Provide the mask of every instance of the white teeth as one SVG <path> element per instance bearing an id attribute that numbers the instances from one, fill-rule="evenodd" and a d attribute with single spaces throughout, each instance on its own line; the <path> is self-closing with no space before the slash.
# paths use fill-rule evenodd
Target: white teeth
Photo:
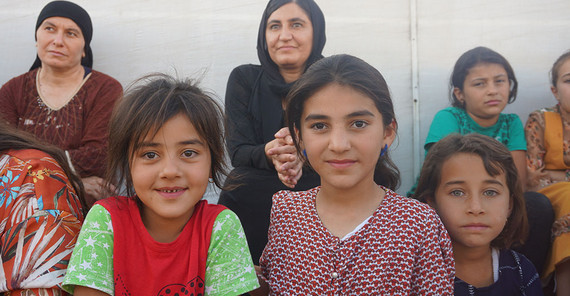
<path id="1" fill-rule="evenodd" d="M 181 190 L 162 190 L 162 192 L 168 193 L 172 193 L 180 191 Z"/>

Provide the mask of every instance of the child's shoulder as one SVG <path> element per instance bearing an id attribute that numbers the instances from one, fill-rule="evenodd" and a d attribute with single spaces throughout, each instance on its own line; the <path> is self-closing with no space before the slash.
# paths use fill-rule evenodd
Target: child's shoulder
<path id="1" fill-rule="evenodd" d="M 515 251 L 508 249 L 504 250 L 501 250 L 499 256 L 499 274 L 503 283 L 511 283 L 525 290 L 527 295 L 542 295 L 542 290 L 539 276 L 533 264 L 523 255 Z"/>
<path id="2" fill-rule="evenodd" d="M 436 113 L 435 118 L 436 119 L 454 118 L 458 116 L 461 116 L 464 112 L 465 114 L 465 110 L 455 107 L 447 107 L 445 108 L 440 110 Z"/>
<path id="3" fill-rule="evenodd" d="M 520 266 L 520 268 L 524 271 L 532 273 L 536 273 L 536 270 L 534 266 L 531 261 L 522 254 L 510 249 L 500 250 L 499 259 L 499 263 L 500 269 L 514 269 L 518 270 Z"/>
<path id="4" fill-rule="evenodd" d="M 320 189 L 320 185 L 316 187 L 305 191 L 299 191 L 283 190 L 279 191 L 273 195 L 273 203 L 287 203 L 292 202 L 296 203 L 304 201 L 308 201 L 313 200 Z"/>
<path id="5" fill-rule="evenodd" d="M 387 207 L 399 212 L 409 212 L 424 213 L 430 215 L 436 214 L 435 213 L 432 208 L 426 204 L 418 201 L 418 200 L 406 197 L 403 196 L 387 188 L 381 187 L 386 191 L 385 200 L 382 205 L 385 207 Z"/>

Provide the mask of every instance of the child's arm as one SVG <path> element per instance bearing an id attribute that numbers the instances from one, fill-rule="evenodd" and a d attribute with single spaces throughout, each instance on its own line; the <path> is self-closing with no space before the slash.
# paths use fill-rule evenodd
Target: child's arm
<path id="1" fill-rule="evenodd" d="M 539 111 L 535 111 L 530 114 L 525 126 L 525 134 L 527 145 L 526 157 L 525 161 L 527 173 L 527 179 L 522 179 L 529 189 L 535 191 L 551 183 L 551 179 L 544 170 L 545 165 L 544 162 L 545 149 L 544 140 L 544 128 L 545 124 L 543 114 Z"/>
<path id="2" fill-rule="evenodd" d="M 78 296 L 107 296 L 110 294 L 105 293 L 95 289 L 90 288 L 83 286 L 77 286 L 76 285 L 75 290 L 73 295 Z"/>
<path id="3" fill-rule="evenodd" d="M 68 271 L 62 285 L 64 290 L 70 293 L 74 293 L 78 287 L 89 287 L 110 295 L 114 295 L 113 262 L 113 233 L 111 217 L 108 211 L 102 205 L 96 205 L 91 208 L 86 218 L 82 228 L 70 261 Z"/>
<path id="4" fill-rule="evenodd" d="M 259 287 L 257 278 L 243 229 L 238 218 L 231 210 L 226 209 L 219 213 L 214 223 L 210 243 L 206 265 L 205 295 L 233 295 L 245 293 L 253 290 Z"/>
<path id="5" fill-rule="evenodd" d="M 453 108 L 447 108 L 442 110 L 441 110 L 435 115 L 433 119 L 425 142 L 424 147 L 426 154 L 431 146 L 432 145 L 447 136 L 453 133 L 460 133 L 459 120 L 453 112 Z"/>
<path id="6" fill-rule="evenodd" d="M 256 273 L 258 277 L 258 279 L 260 286 L 259 288 L 249 292 L 250 296 L 264 296 L 269 295 L 270 290 L 269 286 L 263 277 L 262 272 L 262 270 L 260 266 L 255 266 Z"/>

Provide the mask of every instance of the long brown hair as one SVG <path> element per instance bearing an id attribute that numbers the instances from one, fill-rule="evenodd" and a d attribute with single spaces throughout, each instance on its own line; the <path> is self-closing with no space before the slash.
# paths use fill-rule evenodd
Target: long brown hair
<path id="1" fill-rule="evenodd" d="M 63 170 L 76 193 L 82 206 L 83 215 L 86 215 L 88 208 L 85 198 L 84 186 L 80 178 L 74 173 L 69 164 L 65 153 L 58 147 L 45 143 L 43 143 L 38 140 L 32 135 L 8 125 L 5 121 L 0 120 L 0 153 L 3 153 L 9 150 L 16 150 L 33 149 L 42 151 L 54 158 Z"/>
<path id="2" fill-rule="evenodd" d="M 340 54 L 321 59 L 311 66 L 296 82 L 287 97 L 286 119 L 291 135 L 296 135 L 295 128 L 299 130 L 298 137 L 292 137 L 298 151 L 302 151 L 299 144 L 303 136 L 300 131 L 301 119 L 305 102 L 317 92 L 328 85 L 337 84 L 349 87 L 363 94 L 372 100 L 382 117 L 384 126 L 389 129 L 391 123 L 396 121 L 393 104 L 387 83 L 380 72 L 369 64 L 358 58 L 350 55 Z M 385 151 L 378 159 L 374 174 L 374 179 L 377 184 L 382 185 L 394 190 L 400 185 L 400 172 L 389 156 L 389 151 Z"/>
<path id="3" fill-rule="evenodd" d="M 505 174 L 507 186 L 510 193 L 511 213 L 502 232 L 491 242 L 491 246 L 501 249 L 509 248 L 515 243 L 523 243 L 527 235 L 528 229 L 528 224 L 525 204 L 521 182 L 518 179 L 518 173 L 511 154 L 503 144 L 490 137 L 475 133 L 466 135 L 452 134 L 434 144 L 430 149 L 423 164 L 417 188 L 413 197 L 423 202 L 435 202 L 435 193 L 440 184 L 443 164 L 454 155 L 461 153 L 473 154 L 480 157 L 487 173 L 491 176 L 496 176 L 501 173 Z"/>

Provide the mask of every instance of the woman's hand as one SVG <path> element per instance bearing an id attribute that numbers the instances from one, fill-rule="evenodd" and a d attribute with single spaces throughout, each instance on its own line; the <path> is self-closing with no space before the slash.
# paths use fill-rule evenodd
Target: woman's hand
<path id="1" fill-rule="evenodd" d="M 278 174 L 279 179 L 281 180 L 283 184 L 290 188 L 294 188 L 302 174 L 302 168 L 303 164 L 301 160 L 298 156 L 297 151 L 294 145 L 288 128 L 284 127 L 275 134 L 275 139 L 265 145 L 265 150 L 266 156 L 268 159 L 274 166 Z"/>
<path id="2" fill-rule="evenodd" d="M 103 179 L 99 177 L 95 176 L 90 177 L 82 178 L 82 181 L 85 189 L 86 195 L 86 203 L 90 208 L 95 202 L 99 200 L 116 194 L 116 187 L 111 184 L 112 188 L 107 188 Z"/>

